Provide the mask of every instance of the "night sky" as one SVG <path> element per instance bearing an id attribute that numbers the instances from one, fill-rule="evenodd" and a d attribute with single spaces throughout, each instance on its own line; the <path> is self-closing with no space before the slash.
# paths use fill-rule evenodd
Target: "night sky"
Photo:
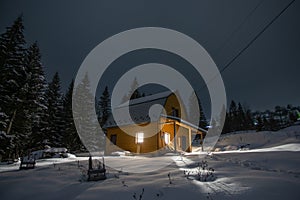
<path id="1" fill-rule="evenodd" d="M 88 1 L 70 0 L 60 1 L 56 0 L 42 1 L 0 0 L 0 32 L 4 32 L 6 27 L 11 25 L 18 15 L 23 14 L 24 20 L 26 41 L 30 43 L 37 41 L 41 49 L 43 63 L 48 81 L 49 81 L 57 70 L 61 77 L 63 91 L 65 90 L 86 56 L 94 47 L 107 38 L 122 31 L 133 28 L 150 26 L 170 28 L 181 32 L 191 37 L 200 43 L 209 53 L 220 70 L 255 37 L 271 20 L 286 7 L 291 0 L 232 0 L 220 1 L 214 0 L 176 1 L 172 0 L 156 1 L 131 0 L 123 1 Z M 300 105 L 299 79 L 300 71 L 300 1 L 295 1 L 255 42 L 222 73 L 228 101 L 233 99 L 247 105 L 254 110 L 272 109 L 276 105 Z M 110 67 L 105 78 L 101 79 L 99 86 L 100 92 L 106 84 L 111 90 L 116 80 L 125 72 L 134 66 L 150 62 L 155 62 L 167 64 L 184 74 L 191 83 L 200 97 L 205 108 L 209 106 L 209 98 L 201 77 L 196 75 L 189 64 L 177 56 L 170 53 L 158 50 L 141 50 L 124 55 L 116 60 Z M 161 89 L 153 86 L 153 92 Z"/>

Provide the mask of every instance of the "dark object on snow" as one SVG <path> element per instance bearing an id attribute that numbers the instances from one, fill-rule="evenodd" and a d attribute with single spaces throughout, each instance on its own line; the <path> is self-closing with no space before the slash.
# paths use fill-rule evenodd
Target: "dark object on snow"
<path id="1" fill-rule="evenodd" d="M 168 172 L 169 184 L 172 184 L 171 178 L 171 174 L 169 173 Z"/>
<path id="2" fill-rule="evenodd" d="M 35 167 L 36 162 L 35 161 L 34 159 L 30 159 L 24 160 L 23 156 L 21 159 L 20 167 L 19 168 L 20 170 L 25 169 L 34 169 Z"/>
<path id="3" fill-rule="evenodd" d="M 240 149 L 242 150 L 246 148 L 249 148 L 250 144 L 243 144 L 245 145 L 240 145 L 239 148 Z"/>
<path id="4" fill-rule="evenodd" d="M 88 181 L 92 181 L 105 180 L 106 178 L 106 171 L 104 162 L 104 158 L 103 161 L 102 166 L 98 166 L 100 167 L 97 169 L 93 169 L 92 166 L 92 158 L 90 155 L 89 160 L 89 168 L 87 173 L 88 177 Z"/>
<path id="5" fill-rule="evenodd" d="M 92 170 L 93 169 L 92 164 L 92 158 L 93 157 L 89 156 L 88 165 L 89 163 L 88 168 L 88 170 Z"/>

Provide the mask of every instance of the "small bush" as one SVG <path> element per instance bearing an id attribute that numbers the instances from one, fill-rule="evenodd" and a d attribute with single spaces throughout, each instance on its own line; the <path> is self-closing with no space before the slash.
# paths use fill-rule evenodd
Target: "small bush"
<path id="1" fill-rule="evenodd" d="M 208 166 L 207 160 L 206 162 L 205 160 L 198 163 L 196 168 L 192 169 L 189 169 L 184 171 L 184 175 L 189 179 L 193 179 L 204 182 L 210 181 L 214 181 L 216 178 L 214 174 L 215 170 L 213 169 L 215 168 L 209 167 Z"/>

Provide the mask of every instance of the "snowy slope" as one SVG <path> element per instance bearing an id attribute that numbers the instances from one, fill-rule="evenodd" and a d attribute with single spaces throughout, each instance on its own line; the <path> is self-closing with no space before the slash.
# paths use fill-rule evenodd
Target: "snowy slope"
<path id="1" fill-rule="evenodd" d="M 274 200 L 289 199 L 300 200 L 300 160 L 299 153 L 300 149 L 298 137 L 299 127 L 294 126 L 274 133 L 266 132 L 239 133 L 224 136 L 220 139 L 219 148 L 233 144 L 237 146 L 243 143 L 250 143 L 250 150 L 241 150 L 194 154 L 190 154 L 182 157 L 172 155 L 159 158 L 159 162 L 169 162 L 170 158 L 174 161 L 169 165 L 156 171 L 139 173 L 133 173 L 143 168 L 145 172 L 152 167 L 151 158 L 135 156 L 111 156 L 105 158 L 108 172 L 108 179 L 96 182 L 86 182 L 87 157 L 46 159 L 38 160 L 36 169 L 18 171 L 18 165 L 0 165 L 0 196 L 1 200 L 12 199 L 52 199 L 98 199 L 105 200 L 134 199 L 134 193 L 138 199 L 144 188 L 142 200 L 163 200 L 186 199 L 192 200 L 207 199 L 221 200 L 238 199 L 248 200 L 257 199 L 270 199 Z M 216 180 L 208 182 L 201 182 L 185 175 L 185 171 L 195 171 L 202 160 L 206 160 L 209 166 L 215 170 Z M 114 169 L 109 167 L 110 165 L 119 166 Z M 170 184 L 168 177 L 169 172 L 172 184 Z M 129 173 L 121 170 L 130 169 Z"/>
<path id="2" fill-rule="evenodd" d="M 290 143 L 300 143 L 300 126 L 292 126 L 275 132 L 267 131 L 257 132 L 253 131 L 233 133 L 225 134 L 220 137 L 218 142 L 215 147 L 215 151 L 234 150 L 239 149 L 239 147 L 243 145 L 247 145 L 247 148 L 253 149 L 269 147 L 277 146 Z"/>

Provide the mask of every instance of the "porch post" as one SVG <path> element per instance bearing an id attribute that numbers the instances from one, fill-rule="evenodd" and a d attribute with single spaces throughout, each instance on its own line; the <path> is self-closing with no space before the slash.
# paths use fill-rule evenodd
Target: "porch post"
<path id="1" fill-rule="evenodd" d="M 175 152 L 177 152 L 177 144 L 176 131 L 176 121 L 174 121 L 174 144 Z"/>
<path id="2" fill-rule="evenodd" d="M 192 152 L 192 148 L 191 135 L 191 128 L 188 128 L 189 133 L 188 138 L 189 138 L 188 141 L 189 147 L 188 148 L 190 152 Z"/>

